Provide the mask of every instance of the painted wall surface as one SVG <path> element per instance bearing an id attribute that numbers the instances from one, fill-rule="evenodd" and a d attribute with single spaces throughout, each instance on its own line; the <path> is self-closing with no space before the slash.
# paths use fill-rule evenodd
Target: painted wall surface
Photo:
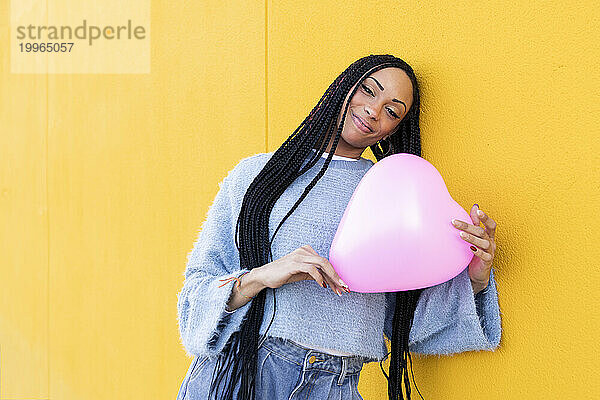
<path id="1" fill-rule="evenodd" d="M 423 156 L 440 170 L 454 199 L 466 209 L 476 202 L 498 222 L 495 265 L 504 334 L 496 352 L 470 352 L 447 356 L 414 356 L 414 377 L 424 399 L 593 398 L 600 390 L 596 361 L 598 320 L 598 243 L 600 78 L 597 67 L 599 27 L 597 2 L 417 2 L 349 1 L 185 2 L 151 2 L 151 74 L 15 74 L 10 71 L 9 1 L 0 2 L 0 277 L 0 399 L 174 399 L 189 364 L 178 338 L 176 296 L 182 284 L 185 258 L 223 177 L 242 157 L 276 149 L 302 121 L 334 79 L 353 61 L 367 54 L 392 53 L 412 65 L 421 84 L 421 123 Z M 365 365 L 358 388 L 365 399 L 386 399 L 387 383 L 377 363 Z M 47 1 L 48 9 L 59 12 L 69 1 Z"/>

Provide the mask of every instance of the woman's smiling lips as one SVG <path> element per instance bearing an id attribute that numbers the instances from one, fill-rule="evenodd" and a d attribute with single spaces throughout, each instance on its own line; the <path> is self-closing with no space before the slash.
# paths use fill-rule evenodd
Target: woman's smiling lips
<path id="1" fill-rule="evenodd" d="M 372 132 L 370 128 L 366 126 L 360 118 L 353 113 L 351 114 L 352 118 L 352 119 L 355 125 L 360 130 L 365 133 L 370 133 Z"/>

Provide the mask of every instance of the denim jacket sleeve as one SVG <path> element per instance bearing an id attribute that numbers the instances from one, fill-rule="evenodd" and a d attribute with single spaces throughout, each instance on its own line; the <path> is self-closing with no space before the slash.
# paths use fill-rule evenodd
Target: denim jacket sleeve
<path id="1" fill-rule="evenodd" d="M 180 339 L 188 356 L 213 356 L 219 354 L 234 332 L 239 330 L 253 300 L 229 314 L 225 309 L 236 280 L 225 281 L 229 278 L 236 277 L 249 270 L 240 268 L 239 254 L 234 239 L 238 208 L 232 192 L 232 170 L 219 185 L 219 190 L 211 206 L 193 247 L 187 258 L 183 287 L 178 294 L 177 308 Z"/>
<path id="2" fill-rule="evenodd" d="M 491 271 L 489 285 L 475 296 L 473 291 L 468 273 L 467 267 L 462 272 L 452 279 L 443 283 L 423 289 L 414 314 L 413 324 L 409 336 L 409 350 L 414 353 L 429 354 L 449 354 L 475 350 L 488 350 L 492 351 L 499 346 L 501 334 L 501 322 L 496 285 L 493 267 Z M 385 335 L 391 339 L 392 329 L 392 323 L 395 307 L 396 292 L 387 292 L 386 297 L 386 316 L 384 328 Z"/>

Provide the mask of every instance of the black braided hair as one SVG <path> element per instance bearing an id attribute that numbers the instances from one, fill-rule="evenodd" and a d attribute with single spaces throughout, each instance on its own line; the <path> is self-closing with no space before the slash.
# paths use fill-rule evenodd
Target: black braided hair
<path id="1" fill-rule="evenodd" d="M 377 161 L 392 154 L 404 152 L 421 156 L 419 119 L 420 101 L 418 83 L 412 68 L 404 61 L 391 55 L 375 55 L 371 54 L 354 62 L 335 79 L 309 114 L 300 125 L 275 152 L 251 183 L 244 196 L 236 227 L 235 244 L 239 251 L 240 265 L 248 269 L 259 267 L 272 261 L 271 243 L 274 237 L 284 222 L 294 211 L 326 171 L 338 144 L 350 100 L 360 85 L 356 85 L 350 94 L 339 125 L 334 129 L 346 96 L 356 83 L 363 80 L 371 73 L 387 67 L 401 68 L 413 82 L 413 104 L 394 133 L 370 147 Z M 259 331 L 263 320 L 266 290 L 262 290 L 253 299 L 239 330 L 232 335 L 219 355 L 213 372 L 210 393 L 212 399 L 233 400 L 234 389 L 241 380 L 237 399 L 254 400 L 259 342 Z M 407 360 L 410 356 L 408 342 L 414 311 L 422 289 L 397 292 L 392 334 L 389 376 L 383 371 L 388 383 L 388 399 L 403 399 L 402 385 L 403 379 L 408 400 L 410 398 L 410 384 L 408 379 Z M 269 219 L 272 208 L 281 195 L 292 182 L 315 165 L 325 151 L 335 133 L 332 146 L 322 168 L 305 189 L 303 193 L 279 224 L 272 237 L 269 237 Z"/>

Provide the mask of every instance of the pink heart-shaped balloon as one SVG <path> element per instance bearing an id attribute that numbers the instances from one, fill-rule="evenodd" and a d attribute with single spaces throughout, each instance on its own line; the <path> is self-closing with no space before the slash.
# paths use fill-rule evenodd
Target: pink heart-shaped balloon
<path id="1" fill-rule="evenodd" d="M 410 290 L 428 287 L 450 280 L 464 270 L 474 255 L 469 246 L 459 235 L 460 230 L 454 227 L 450 221 L 454 218 L 471 223 L 470 215 L 450 196 L 442 176 L 433 165 L 421 157 L 407 153 L 400 153 L 386 157 L 372 166 L 358 184 L 345 210 L 330 247 L 329 260 L 343 281 L 355 292 L 389 292 Z"/>

